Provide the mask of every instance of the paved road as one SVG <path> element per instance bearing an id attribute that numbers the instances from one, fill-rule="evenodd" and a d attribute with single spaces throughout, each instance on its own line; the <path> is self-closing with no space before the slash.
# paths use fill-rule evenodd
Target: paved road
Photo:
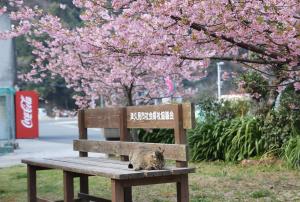
<path id="1" fill-rule="evenodd" d="M 19 144 L 19 149 L 17 149 L 12 153 L 0 155 L 0 168 L 15 165 L 21 164 L 21 159 L 32 158 L 46 158 L 65 157 L 78 156 L 78 152 L 73 151 L 72 143 L 74 139 L 78 139 L 78 129 L 76 119 L 60 119 L 58 120 L 51 119 L 47 120 L 40 120 L 40 135 L 38 139 L 19 139 L 15 141 Z M 104 137 L 101 133 L 100 129 L 89 129 L 88 132 L 89 139 L 104 140 Z M 99 156 L 103 157 L 106 155 L 93 153 L 89 153 L 89 156 Z"/>
<path id="2" fill-rule="evenodd" d="M 79 135 L 78 131 L 77 120 L 75 119 L 62 119 L 54 120 L 56 119 L 52 119 L 50 120 L 40 120 L 39 131 L 40 134 L 39 139 L 40 140 L 51 142 L 64 143 L 72 144 L 73 139 L 78 139 Z M 99 129 L 88 129 L 88 138 L 91 139 L 104 140 L 104 137 L 101 130 Z"/>

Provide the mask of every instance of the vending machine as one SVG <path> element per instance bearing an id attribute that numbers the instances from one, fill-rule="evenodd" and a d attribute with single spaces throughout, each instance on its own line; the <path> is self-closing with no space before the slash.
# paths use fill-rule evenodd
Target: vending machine
<path id="1" fill-rule="evenodd" d="M 34 91 L 18 91 L 15 96 L 15 100 L 16 120 L 16 139 L 31 139 L 38 138 L 39 134 L 38 115 L 38 94 Z"/>

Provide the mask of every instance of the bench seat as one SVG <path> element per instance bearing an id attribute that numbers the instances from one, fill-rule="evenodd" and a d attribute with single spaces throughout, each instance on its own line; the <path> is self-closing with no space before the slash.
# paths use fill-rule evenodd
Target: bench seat
<path id="1" fill-rule="evenodd" d="M 50 158 L 36 159 L 32 158 L 28 159 L 23 159 L 22 162 L 29 165 L 33 166 L 56 169 L 82 174 L 94 176 L 100 176 L 107 177 L 113 179 L 123 180 L 128 179 L 137 179 L 151 177 L 155 177 L 175 175 L 186 174 L 195 172 L 195 168 L 188 168 L 168 167 L 164 170 L 145 170 L 135 171 L 128 168 L 128 162 L 103 158 L 93 157 L 65 157 L 63 158 Z"/>

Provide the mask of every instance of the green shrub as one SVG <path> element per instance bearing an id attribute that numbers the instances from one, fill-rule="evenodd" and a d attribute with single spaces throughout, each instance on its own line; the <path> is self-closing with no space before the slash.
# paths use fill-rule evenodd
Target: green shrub
<path id="1" fill-rule="evenodd" d="M 204 117 L 206 121 L 213 121 L 217 119 L 218 120 L 231 119 L 238 117 L 244 116 L 248 114 L 250 110 L 251 104 L 251 103 L 252 102 L 243 100 L 233 101 L 223 100 L 219 101 L 213 98 L 209 97 L 208 98 L 204 98 L 199 101 L 198 105 L 201 110 L 202 114 L 200 115 L 204 116 Z"/>
<path id="2" fill-rule="evenodd" d="M 264 143 L 261 137 L 260 127 L 261 121 L 253 117 L 240 117 L 230 120 L 228 119 L 221 121 L 208 122 L 198 123 L 195 129 L 189 131 L 188 139 L 191 152 L 191 159 L 195 161 L 206 160 L 218 160 L 216 159 L 231 161 L 236 161 L 262 154 L 265 152 L 263 148 Z"/>
<path id="3" fill-rule="evenodd" d="M 238 161 L 259 155 L 263 154 L 265 152 L 263 148 L 264 143 L 261 137 L 260 124 L 260 120 L 254 117 L 241 117 L 235 119 L 231 121 L 230 125 L 225 130 L 223 135 L 218 144 L 225 148 L 225 160 L 230 161 Z"/>
<path id="4" fill-rule="evenodd" d="M 138 131 L 138 135 L 139 141 L 144 142 L 160 143 L 173 144 L 174 142 L 174 130 L 172 129 L 153 129 L 149 130 L 139 129 Z"/>
<path id="5" fill-rule="evenodd" d="M 223 121 L 215 122 L 217 121 L 212 121 L 210 122 L 205 122 L 197 123 L 195 128 L 193 130 L 189 130 L 188 135 L 188 139 L 190 152 L 191 156 L 191 160 L 195 161 L 206 160 L 211 160 L 224 159 L 224 153 L 222 152 L 223 148 L 218 147 L 218 142 L 222 135 L 225 128 L 227 127 L 228 123 L 227 121 Z"/>
<path id="6" fill-rule="evenodd" d="M 286 161 L 289 166 L 295 168 L 300 168 L 300 134 L 289 139 L 286 143 L 283 148 L 284 148 L 283 152 L 284 156 L 283 157 Z"/>

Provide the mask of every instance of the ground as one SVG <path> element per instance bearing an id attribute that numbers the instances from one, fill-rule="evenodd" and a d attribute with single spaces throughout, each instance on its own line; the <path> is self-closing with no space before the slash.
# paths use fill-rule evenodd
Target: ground
<path id="1" fill-rule="evenodd" d="M 292 170 L 287 168 L 283 165 L 265 166 L 255 166 L 243 167 L 237 164 L 231 164 L 220 162 L 209 163 L 209 162 L 189 164 L 196 167 L 196 173 L 189 175 L 190 185 L 190 194 L 192 202 L 228 201 L 300 201 L 300 174 L 299 170 Z M 0 201 L 11 202 L 25 201 L 26 197 L 26 167 L 22 166 L 13 167 L 0 169 Z M 141 202 L 160 202 L 175 201 L 176 193 L 174 184 L 156 185 L 138 187 L 134 187 L 133 190 L 134 201 Z M 59 171 L 40 171 L 38 175 L 38 194 L 44 198 L 53 199 L 61 199 L 63 195 L 62 190 L 62 173 Z M 91 193 L 110 199 L 110 183 L 107 178 L 93 177 L 90 181 Z M 75 186 L 78 191 L 78 181 L 75 181 Z"/>

